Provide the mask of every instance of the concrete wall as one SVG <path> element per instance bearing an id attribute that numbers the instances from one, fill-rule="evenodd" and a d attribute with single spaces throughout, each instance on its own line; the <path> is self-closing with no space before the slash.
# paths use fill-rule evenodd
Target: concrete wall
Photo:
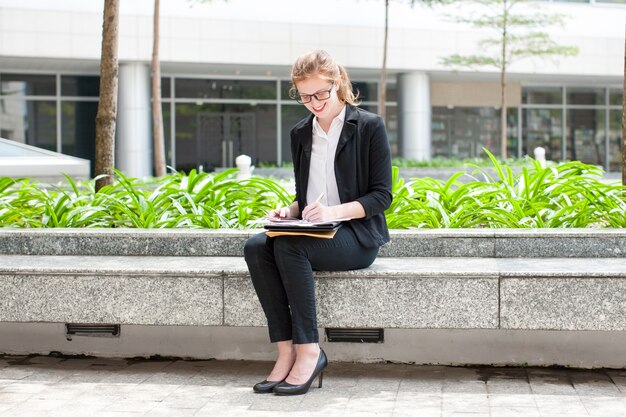
<path id="1" fill-rule="evenodd" d="M 252 8 L 246 0 L 202 3 L 171 0 L 162 4 L 161 37 L 161 58 L 164 63 L 197 63 L 281 66 L 280 75 L 287 75 L 286 70 L 296 56 L 312 48 L 326 48 L 348 68 L 379 69 L 382 60 L 383 20 L 383 2 L 371 2 L 319 0 L 315 8 L 306 6 L 306 13 L 298 12 L 309 3 L 304 1 L 274 0 L 257 3 Z M 4 0 L 0 8 L 0 56 L 86 60 L 99 60 L 102 20 L 102 2 L 67 0 L 52 2 L 41 0 Z M 512 66 L 511 73 L 615 77 L 618 81 L 623 74 L 623 31 L 626 9 L 621 5 L 604 5 L 545 3 L 542 8 L 570 16 L 564 27 L 548 28 L 557 42 L 580 46 L 579 56 L 557 60 L 526 60 Z M 477 42 L 490 34 L 451 22 L 443 14 L 464 6 L 462 2 L 439 13 L 420 6 L 412 7 L 398 3 L 391 5 L 388 66 L 391 71 L 423 70 L 450 72 L 440 62 L 442 56 L 457 53 L 470 53 L 479 51 Z M 119 56 L 121 61 L 150 61 L 153 1 L 135 0 L 121 3 Z M 491 68 L 477 71 L 493 74 Z"/>

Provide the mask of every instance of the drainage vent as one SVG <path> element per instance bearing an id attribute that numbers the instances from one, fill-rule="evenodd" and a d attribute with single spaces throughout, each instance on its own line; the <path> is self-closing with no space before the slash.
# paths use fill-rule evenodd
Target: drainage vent
<path id="1" fill-rule="evenodd" d="M 348 329 L 326 328 L 326 335 L 328 342 L 366 343 L 384 343 L 384 329 Z"/>
<path id="2" fill-rule="evenodd" d="M 80 336 L 120 336 L 120 324 L 81 324 L 65 323 L 66 335 L 71 336 L 71 335 Z"/>

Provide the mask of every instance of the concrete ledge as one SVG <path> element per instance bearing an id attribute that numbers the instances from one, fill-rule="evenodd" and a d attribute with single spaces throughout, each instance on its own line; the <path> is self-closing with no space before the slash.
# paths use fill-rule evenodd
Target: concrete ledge
<path id="1" fill-rule="evenodd" d="M 391 230 L 392 241 L 381 249 L 380 257 L 457 257 L 540 258 L 560 257 L 569 258 L 626 258 L 626 229 L 444 229 L 422 230 Z M 27 255 L 144 256 L 242 256 L 244 242 L 253 234 L 262 230 L 205 230 L 171 229 L 166 230 L 126 229 L 0 229 L 0 254 Z"/>
<path id="2" fill-rule="evenodd" d="M 324 329 L 320 329 L 321 341 L 331 361 L 379 362 L 384 361 L 425 364 L 465 365 L 469 364 L 507 366 L 545 366 L 558 365 L 583 368 L 609 367 L 614 368 L 626 367 L 624 348 L 626 344 L 626 332 L 584 331 L 475 330 L 421 329 L 386 329 L 384 343 L 331 343 L 324 339 Z M 18 355 L 59 353 L 108 357 L 149 357 L 155 355 L 200 359 L 275 360 L 276 355 L 275 346 L 268 343 L 267 329 L 259 327 L 181 326 L 144 326 L 122 325 L 120 337 L 100 337 L 76 336 L 67 340 L 63 323 L 0 323 L 0 352 Z"/>
<path id="3" fill-rule="evenodd" d="M 353 271 L 316 273 L 319 324 L 323 327 L 361 327 L 404 328 L 584 330 L 626 330 L 626 259 L 547 259 L 437 258 L 379 258 L 370 268 Z M 244 259 L 228 257 L 98 257 L 1 255 L 0 260 L 0 291 L 5 301 L 0 306 L 0 322 L 71 322 L 161 325 L 264 326 L 264 318 L 249 279 Z"/>

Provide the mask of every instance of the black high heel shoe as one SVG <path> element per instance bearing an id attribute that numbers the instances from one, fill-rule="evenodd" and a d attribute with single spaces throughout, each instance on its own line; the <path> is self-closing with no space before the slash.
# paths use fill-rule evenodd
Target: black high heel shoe
<path id="1" fill-rule="evenodd" d="M 323 371 L 328 363 L 327 358 L 324 351 L 320 348 L 320 352 L 316 366 L 310 378 L 302 385 L 293 385 L 284 381 L 278 384 L 274 387 L 273 392 L 278 395 L 301 395 L 307 393 L 312 383 L 319 374 L 319 379 L 318 388 L 322 388 Z"/>
<path id="2" fill-rule="evenodd" d="M 263 381 L 258 383 L 253 386 L 253 391 L 256 393 L 272 393 L 274 388 L 283 381 L 269 381 L 265 380 Z"/>

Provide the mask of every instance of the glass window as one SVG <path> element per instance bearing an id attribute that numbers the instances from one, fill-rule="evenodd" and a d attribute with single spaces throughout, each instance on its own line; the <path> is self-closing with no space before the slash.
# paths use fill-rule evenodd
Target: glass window
<path id="1" fill-rule="evenodd" d="M 522 134 L 522 155 L 528 155 L 534 158 L 534 149 L 537 147 L 543 147 L 546 152 L 546 159 L 551 160 L 558 161 L 563 159 L 562 154 L 562 110 L 558 109 L 523 109 L 522 114 L 523 121 Z"/>
<path id="2" fill-rule="evenodd" d="M 522 91 L 522 104 L 562 104 L 562 89 L 559 87 L 524 87 Z"/>
<path id="3" fill-rule="evenodd" d="M 5 95 L 29 96 L 33 95 L 54 96 L 56 95 L 56 77 L 53 75 L 36 75 L 14 74 L 0 74 L 0 94 Z"/>
<path id="4" fill-rule="evenodd" d="M 386 119 L 385 124 L 387 135 L 391 150 L 391 156 L 396 157 L 400 155 L 397 130 L 398 132 L 398 119 L 397 106 L 386 106 Z"/>
<path id="5" fill-rule="evenodd" d="M 609 110 L 609 136 L 608 140 L 609 144 L 609 171 L 616 171 L 618 172 L 622 170 L 622 110 Z"/>
<path id="6" fill-rule="evenodd" d="M 255 165 L 261 162 L 276 163 L 277 146 L 276 111 L 276 105 L 211 104 L 188 104 L 178 103 L 176 107 L 176 166 L 177 170 L 187 171 L 202 166 L 204 171 L 210 171 L 218 167 L 234 167 L 234 160 L 238 155 L 245 154 L 251 156 Z"/>
<path id="7" fill-rule="evenodd" d="M 98 102 L 71 101 L 63 101 L 61 106 L 62 116 L 62 153 L 91 160 L 91 174 L 93 177 L 95 170 L 95 142 L 96 118 Z"/>
<path id="8" fill-rule="evenodd" d="M 619 105 L 619 106 L 623 105 L 623 90 L 619 89 L 612 89 L 610 90 L 609 103 L 611 105 Z"/>
<path id="9" fill-rule="evenodd" d="M 291 100 L 291 98 L 289 94 L 289 91 L 291 87 L 291 81 L 281 81 L 280 85 L 281 95 L 281 99 L 286 100 Z"/>
<path id="10" fill-rule="evenodd" d="M 99 97 L 99 82 L 100 80 L 98 76 L 61 76 L 61 94 L 64 96 L 89 97 Z"/>
<path id="11" fill-rule="evenodd" d="M 567 87 L 567 105 L 605 105 L 605 88 L 579 88 Z"/>
<path id="12" fill-rule="evenodd" d="M 397 85 L 394 81 L 394 83 L 388 82 L 387 85 L 387 94 L 386 101 L 389 102 L 397 102 Z"/>
<path id="13" fill-rule="evenodd" d="M 567 151 L 567 158 L 571 160 L 576 160 L 590 164 L 605 166 L 605 111 L 593 109 L 570 109 L 568 112 L 568 135 L 566 147 Z"/>
<path id="14" fill-rule="evenodd" d="M 359 96 L 358 96 L 361 101 L 365 101 L 374 102 L 378 100 L 378 82 L 363 82 L 357 81 L 352 83 L 352 88 L 355 95 L 358 91 Z"/>
<path id="15" fill-rule="evenodd" d="M 161 97 L 164 98 L 170 98 L 171 96 L 171 83 L 170 78 L 163 77 L 162 79 L 161 77 Z"/>
<path id="16" fill-rule="evenodd" d="M 309 116 L 311 113 L 302 105 L 282 105 L 281 110 L 282 138 L 281 139 L 282 161 L 285 162 L 292 162 L 290 132 L 294 125 L 304 118 Z"/>
<path id="17" fill-rule="evenodd" d="M 171 127 L 171 103 L 162 103 L 163 128 L 164 132 L 165 160 L 166 166 L 174 166 L 173 162 L 172 153 Z M 166 171 L 169 172 L 169 169 Z"/>
<path id="18" fill-rule="evenodd" d="M 438 157 L 461 158 L 486 157 L 482 148 L 487 149 L 495 155 L 499 155 L 500 129 L 499 111 L 491 107 L 470 108 L 466 107 L 456 107 L 452 108 L 442 107 L 432 107 L 432 157 Z"/>
<path id="19" fill-rule="evenodd" d="M 175 89 L 177 98 L 202 98 L 225 99 L 276 99 L 276 85 L 274 81 L 233 80 L 188 79 L 182 78 L 177 78 Z"/>
<path id="20" fill-rule="evenodd" d="M 0 101 L 0 127 L 2 130 L 4 138 L 54 151 L 56 151 L 56 105 L 54 101 L 39 101 L 15 99 L 4 99 Z"/>

